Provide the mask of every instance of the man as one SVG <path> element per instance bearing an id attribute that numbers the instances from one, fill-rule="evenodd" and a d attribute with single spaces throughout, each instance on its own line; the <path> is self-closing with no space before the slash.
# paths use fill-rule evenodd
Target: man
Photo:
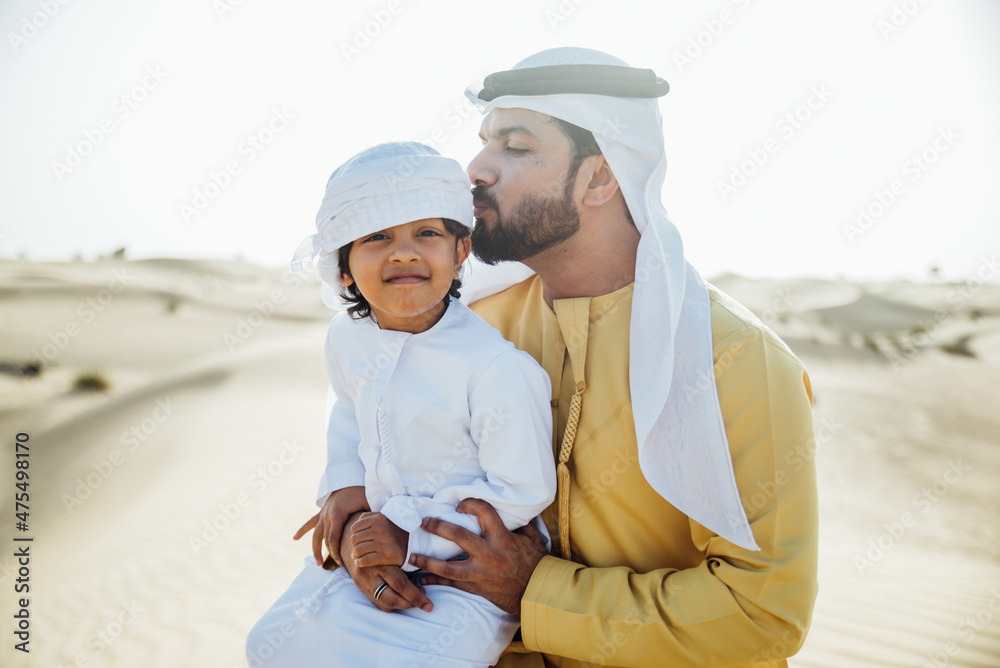
<path id="1" fill-rule="evenodd" d="M 543 366 L 552 381 L 559 494 L 544 518 L 554 541 L 551 555 L 532 526 L 511 534 L 487 503 L 467 499 L 458 508 L 479 518 L 482 538 L 441 520 L 424 521 L 423 529 L 459 543 L 471 558 L 448 563 L 413 554 L 410 563 L 428 572 L 420 584 L 453 586 L 480 594 L 521 619 L 521 638 L 497 665 L 503 667 L 782 665 L 803 643 L 816 593 L 817 520 L 810 387 L 803 367 L 782 342 L 746 310 L 704 282 L 683 258 L 683 247 L 659 200 L 666 165 L 657 99 L 667 88 L 651 71 L 630 68 L 618 59 L 586 49 L 553 49 L 528 58 L 511 71 L 493 75 L 467 94 L 487 112 L 481 130 L 483 149 L 469 166 L 477 217 L 472 250 L 488 262 L 520 261 L 535 275 L 476 302 L 473 308 Z M 328 535 L 361 591 L 383 592 L 377 604 L 384 610 L 429 606 L 428 598 L 396 568 L 357 568 L 348 541 Z"/>
<path id="2" fill-rule="evenodd" d="M 494 75 L 470 95 L 488 112 L 482 126 L 483 149 L 468 167 L 477 207 L 473 251 L 487 261 L 520 260 L 536 275 L 474 305 L 474 309 L 543 365 L 552 380 L 557 455 L 560 460 L 560 499 L 545 517 L 555 543 L 552 556 L 539 550 L 535 535 L 506 533 L 486 504 L 470 500 L 462 510 L 476 514 L 484 528 L 483 539 L 443 522 L 429 521 L 425 529 L 460 543 L 472 556 L 467 562 L 441 562 L 417 556 L 412 563 L 437 575 L 424 576 L 423 584 L 448 584 L 479 593 L 521 617 L 523 646 L 501 659 L 500 666 L 730 666 L 783 661 L 803 643 L 816 593 L 817 512 L 812 452 L 811 389 L 803 367 L 779 339 L 741 306 L 701 281 L 685 261 L 679 238 L 659 205 L 665 162 L 656 97 L 666 91 L 662 82 L 602 53 L 580 49 L 555 49 L 528 58 L 510 72 Z M 595 135 L 600 151 L 573 143 L 581 133 L 566 121 Z"/>

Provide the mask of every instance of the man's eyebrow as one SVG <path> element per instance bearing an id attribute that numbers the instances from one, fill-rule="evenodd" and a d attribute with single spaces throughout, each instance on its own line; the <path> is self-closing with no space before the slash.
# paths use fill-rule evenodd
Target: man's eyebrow
<path id="1" fill-rule="evenodd" d="M 519 125 L 515 125 L 511 126 L 505 126 L 493 132 L 492 136 L 497 139 L 501 139 L 509 137 L 511 134 L 518 133 L 524 134 L 532 138 L 537 138 L 534 132 L 531 131 L 528 127 Z M 480 131 L 479 136 L 481 140 L 485 141 L 486 137 Z"/>

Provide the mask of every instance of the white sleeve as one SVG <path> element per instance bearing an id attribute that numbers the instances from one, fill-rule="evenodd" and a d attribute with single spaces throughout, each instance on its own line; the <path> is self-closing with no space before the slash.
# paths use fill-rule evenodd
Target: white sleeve
<path id="1" fill-rule="evenodd" d="M 317 505 L 322 507 L 330 493 L 346 487 L 364 485 L 365 473 L 359 454 L 360 435 L 353 397 L 348 379 L 342 368 L 334 346 L 334 327 L 335 319 L 328 330 L 325 348 L 326 366 L 333 396 L 333 404 L 329 412 L 326 437 L 327 445 L 327 464 L 321 478 L 317 495 Z M 337 317 L 350 317 L 345 314 Z"/>
<path id="2" fill-rule="evenodd" d="M 478 448 L 478 457 L 485 476 L 464 484 L 442 487 L 433 497 L 397 496 L 390 498 L 380 511 L 398 526 L 409 532 L 408 552 L 404 570 L 414 570 L 408 563 L 411 552 L 446 559 L 462 554 L 457 545 L 420 529 L 420 521 L 426 517 L 436 517 L 459 525 L 480 535 L 481 531 L 475 516 L 458 513 L 454 508 L 465 498 L 480 498 L 495 508 L 506 527 L 511 530 L 524 526 L 551 504 L 555 496 L 556 480 L 552 450 L 551 391 L 548 376 L 527 353 L 511 350 L 501 354 L 469 389 L 472 439 Z"/>

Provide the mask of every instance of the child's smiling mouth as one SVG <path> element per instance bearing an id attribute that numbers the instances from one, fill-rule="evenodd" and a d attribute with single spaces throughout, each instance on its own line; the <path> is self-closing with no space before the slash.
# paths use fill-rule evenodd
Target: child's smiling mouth
<path id="1" fill-rule="evenodd" d="M 391 284 L 398 285 L 402 285 L 419 283 L 427 280 L 429 278 L 415 273 L 406 273 L 404 274 L 397 274 L 387 277 L 384 281 Z"/>

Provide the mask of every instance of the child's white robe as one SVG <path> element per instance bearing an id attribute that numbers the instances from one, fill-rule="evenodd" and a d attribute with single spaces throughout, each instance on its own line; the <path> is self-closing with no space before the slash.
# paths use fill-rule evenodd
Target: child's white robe
<path id="1" fill-rule="evenodd" d="M 326 351 L 328 373 L 335 396 L 327 432 L 328 463 L 320 483 L 318 502 L 321 506 L 329 493 L 345 487 L 364 485 L 371 510 L 381 512 L 410 534 L 408 552 L 446 559 L 462 555 L 457 545 L 419 529 L 423 517 L 439 517 L 481 534 L 476 517 L 456 512 L 455 507 L 463 498 L 480 498 L 491 504 L 511 531 L 528 523 L 553 501 L 556 486 L 553 460 L 549 377 L 530 356 L 518 350 L 460 302 L 452 300 L 439 323 L 419 335 L 381 329 L 369 319 L 352 320 L 345 314 L 336 317 L 329 328 Z M 436 608 L 430 614 L 417 609 L 392 613 L 380 612 L 343 572 L 326 573 L 307 557 L 305 569 L 252 629 L 246 645 L 250 666 L 485 666 L 493 664 L 516 630 L 518 621 L 486 600 L 449 587 L 426 588 Z"/>

